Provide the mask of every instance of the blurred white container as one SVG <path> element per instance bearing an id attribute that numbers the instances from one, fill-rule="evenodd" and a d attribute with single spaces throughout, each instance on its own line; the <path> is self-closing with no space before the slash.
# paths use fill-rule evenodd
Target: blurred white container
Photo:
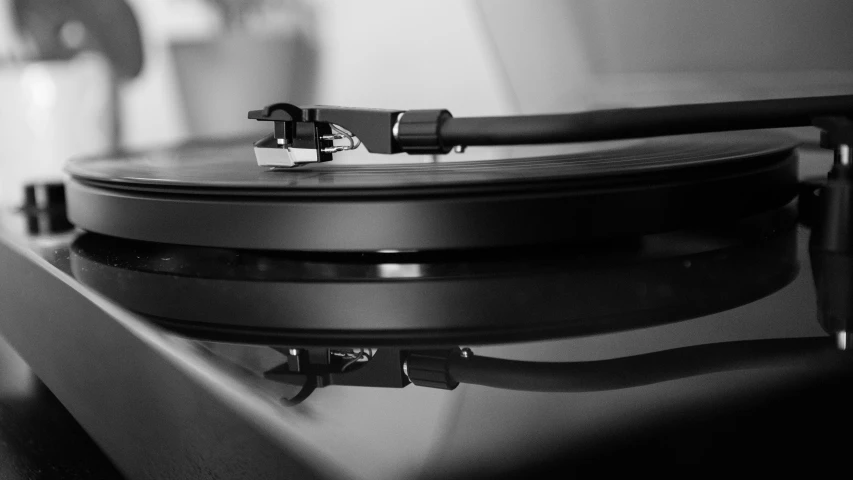
<path id="1" fill-rule="evenodd" d="M 231 33 L 205 40 L 177 42 L 171 45 L 189 136 L 212 138 L 247 135 L 265 131 L 268 126 L 246 120 L 247 111 L 285 100 L 300 103 L 310 103 L 313 99 L 312 87 L 315 80 L 316 51 L 306 39 L 294 32 L 285 32 L 280 35 L 254 35 L 243 33 Z"/>
<path id="2" fill-rule="evenodd" d="M 23 185 L 30 181 L 60 179 L 65 161 L 72 157 L 106 152 L 113 148 L 115 136 L 115 92 L 110 67 L 103 58 L 94 54 L 82 54 L 68 61 L 40 61 L 6 64 L 0 68 L 0 135 L 0 206 L 21 205 Z"/>

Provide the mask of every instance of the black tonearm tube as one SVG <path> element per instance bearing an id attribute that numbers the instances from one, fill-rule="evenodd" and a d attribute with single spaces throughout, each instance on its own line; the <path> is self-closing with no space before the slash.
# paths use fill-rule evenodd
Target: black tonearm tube
<path id="1" fill-rule="evenodd" d="M 638 108 L 626 108 L 563 114 L 499 117 L 448 118 L 440 125 L 439 136 L 445 145 L 493 145 L 538 144 L 593 141 L 724 131 L 810 126 L 817 117 L 853 115 L 853 95 L 699 104 Z"/>
<path id="2" fill-rule="evenodd" d="M 394 348 L 377 350 L 366 363 L 358 364 L 348 372 L 344 371 L 348 364 L 335 363 L 310 364 L 309 357 L 331 359 L 329 355 L 322 351 L 311 354 L 310 349 L 288 349 L 288 362 L 265 373 L 267 379 L 284 383 L 302 385 L 302 390 L 295 397 L 282 400 L 286 406 L 298 405 L 318 387 L 338 385 L 402 388 L 411 383 L 417 386 L 451 390 L 462 384 L 475 384 L 494 388 L 527 391 L 577 393 L 623 389 L 721 372 L 771 368 L 849 368 L 849 355 L 839 351 L 830 337 L 786 338 L 727 342 L 692 346 L 604 360 L 565 362 L 520 361 L 476 355 L 468 348 L 452 348 L 402 351 Z"/>
<path id="3" fill-rule="evenodd" d="M 493 117 L 453 117 L 448 110 L 386 110 L 320 106 L 300 107 L 285 103 L 272 104 L 260 110 L 249 111 L 248 118 L 274 122 L 274 132 L 255 144 L 259 164 L 263 166 L 292 167 L 307 163 L 329 161 L 334 153 L 351 150 L 362 144 L 372 153 L 446 154 L 456 147 L 584 142 L 710 132 L 807 126 L 814 125 L 817 119 L 827 117 L 848 118 L 853 115 L 853 95 L 829 96 L 602 110 L 559 114 Z M 291 148 L 312 150 L 316 153 L 312 158 L 294 159 L 276 159 L 274 149 L 289 152 Z M 345 144 L 334 142 L 342 139 Z"/>
<path id="4" fill-rule="evenodd" d="M 410 381 L 416 385 L 452 390 L 459 384 L 475 384 L 503 389 L 556 392 L 585 392 L 622 389 L 719 372 L 768 368 L 811 367 L 837 361 L 842 365 L 849 363 L 849 358 L 836 350 L 831 339 L 823 337 L 728 342 L 686 347 L 615 359 L 578 362 L 539 362 L 502 359 L 475 355 L 468 349 L 410 352 L 406 360 L 405 370 Z"/>

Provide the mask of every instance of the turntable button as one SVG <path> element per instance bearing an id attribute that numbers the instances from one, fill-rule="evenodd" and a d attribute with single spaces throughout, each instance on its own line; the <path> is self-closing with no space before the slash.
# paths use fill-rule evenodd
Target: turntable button
<path id="1" fill-rule="evenodd" d="M 24 189 L 24 204 L 21 210 L 27 217 L 27 228 L 30 235 L 45 235 L 59 233 L 70 230 L 74 227 L 67 218 L 64 183 L 58 182 L 39 182 L 27 184 Z"/>

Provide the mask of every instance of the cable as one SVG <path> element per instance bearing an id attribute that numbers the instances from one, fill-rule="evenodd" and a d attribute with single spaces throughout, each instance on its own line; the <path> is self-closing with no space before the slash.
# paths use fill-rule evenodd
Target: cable
<path id="1" fill-rule="evenodd" d="M 733 371 L 773 367 L 803 366 L 813 362 L 825 365 L 828 359 L 850 360 L 843 352 L 837 351 L 831 337 L 738 341 L 687 347 L 615 359 L 581 362 L 535 362 L 500 359 L 469 354 L 466 358 L 460 349 L 448 350 L 441 363 L 446 374 L 446 383 L 438 374 L 436 350 L 421 356 L 413 352 L 407 362 L 407 371 L 413 383 L 440 388 L 453 388 L 457 382 L 514 390 L 556 392 L 588 392 L 628 388 L 723 371 Z M 425 378 L 425 384 L 413 378 Z"/>
<path id="2" fill-rule="evenodd" d="M 306 379 L 306 383 L 304 384 L 296 395 L 289 399 L 287 398 L 281 398 L 280 401 L 284 407 L 292 407 L 296 406 L 300 404 L 305 400 L 314 392 L 317 387 L 317 385 L 314 381 L 310 381 Z"/>
<path id="3" fill-rule="evenodd" d="M 564 114 L 498 117 L 471 117 L 447 118 L 440 124 L 439 135 L 442 144 L 472 146 L 558 143 L 607 140 L 721 131 L 810 126 L 816 116 L 853 116 L 853 95 L 750 101 L 604 110 Z"/>

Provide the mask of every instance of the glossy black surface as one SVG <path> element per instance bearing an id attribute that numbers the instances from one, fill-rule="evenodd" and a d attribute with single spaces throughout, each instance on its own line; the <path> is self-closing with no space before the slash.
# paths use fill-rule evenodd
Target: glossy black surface
<path id="1" fill-rule="evenodd" d="M 518 468 L 501 471 L 490 470 L 444 476 L 453 479 L 556 478 L 554 472 L 571 477 L 629 477 L 641 472 L 654 472 L 657 478 L 726 478 L 732 476 L 747 476 L 761 478 L 789 477 L 795 471 L 807 476 L 832 477 L 839 473 L 839 460 L 847 457 L 853 443 L 841 433 L 853 426 L 853 422 L 841 415 L 853 401 L 853 377 L 849 370 L 842 374 L 828 375 L 820 374 L 801 384 L 787 386 L 769 394 L 742 393 L 725 399 L 711 398 L 643 418 L 631 427 L 618 430 L 603 429 L 596 438 L 579 448 L 567 449 L 545 461 L 531 461 Z"/>
<path id="2" fill-rule="evenodd" d="M 294 388 L 264 380 L 261 373 L 282 362 L 282 354 L 259 345 L 202 342 L 162 329 L 155 318 L 135 312 L 79 281 L 72 270 L 70 245 L 81 232 L 59 237 L 27 237 L 24 218 L 0 215 L 0 261 L 6 274 L 0 277 L 0 330 L 128 478 L 334 478 L 371 479 L 532 476 L 539 467 L 555 465 L 559 470 L 611 471 L 623 466 L 632 475 L 639 470 L 692 475 L 760 470 L 771 460 L 777 472 L 786 466 L 833 465 L 851 448 L 844 387 L 850 380 L 850 368 L 827 365 L 805 365 L 703 375 L 645 386 L 593 393 L 523 392 L 469 384 L 450 392 L 411 386 L 399 389 L 332 387 L 318 389 L 300 406 L 288 409 L 279 398 L 295 394 Z M 796 231 L 797 257 L 803 271 L 778 292 L 733 309 L 694 319 L 586 337 L 474 347 L 475 355 L 534 361 L 577 362 L 625 357 L 692 345 L 753 339 L 827 336 L 817 319 L 814 286 L 807 249 L 808 231 Z M 317 269 L 340 264 L 339 259 L 310 267 L 299 273 L 323 280 L 340 273 L 381 285 L 393 283 L 362 264 L 322 274 Z M 237 275 L 256 264 L 225 264 L 230 268 L 197 270 L 203 276 Z M 192 281 L 199 279 L 178 264 L 165 271 Z M 135 265 L 146 273 L 162 266 L 150 259 Z M 716 276 L 714 267 L 703 276 L 708 283 L 732 277 Z M 448 272 L 425 269 L 440 280 Z M 714 260 L 725 266 L 725 255 Z M 420 282 L 417 277 L 397 281 Z"/>
<path id="3" fill-rule="evenodd" d="M 819 373 L 847 379 L 847 371 L 806 368 L 709 375 L 644 387 L 592 394 L 517 392 L 468 385 L 451 392 L 411 387 L 397 390 L 351 387 L 329 387 L 316 392 L 299 408 L 287 409 L 277 399 L 295 392 L 258 380 L 267 355 L 262 347 L 202 343 L 177 337 L 87 288 L 72 277 L 69 245 L 79 234 L 53 239 L 26 238 L 21 227 L 5 226 L 0 241 L 0 260 L 13 275 L 0 279 L 0 327 L 73 414 L 131 478 L 399 478 L 470 477 L 533 470 L 556 458 L 581 463 L 585 447 L 596 448 L 595 459 L 615 463 L 620 457 L 616 439 L 625 439 L 639 427 L 650 433 L 643 443 L 665 438 L 669 433 L 652 429 L 672 424 L 670 412 L 683 412 L 705 425 L 723 425 L 722 420 L 737 421 L 737 410 L 721 409 L 725 405 L 740 406 L 750 399 L 764 403 L 785 394 L 787 388 L 804 388 Z M 790 286 L 773 296 L 731 311 L 686 322 L 571 340 L 476 348 L 477 353 L 502 357 L 565 361 L 625 356 L 674 346 L 736 339 L 824 335 L 816 320 L 808 270 Z M 675 445 L 650 452 L 659 463 L 694 450 L 679 441 L 699 437 L 708 430 L 693 431 L 687 428 L 670 434 Z M 723 458 L 685 460 L 693 468 L 712 461 L 737 468 Z M 714 438 L 707 451 L 723 451 L 724 439 Z M 796 409 L 785 412 L 800 418 L 815 418 Z M 755 439 L 763 439 L 761 431 L 749 430 Z"/>

